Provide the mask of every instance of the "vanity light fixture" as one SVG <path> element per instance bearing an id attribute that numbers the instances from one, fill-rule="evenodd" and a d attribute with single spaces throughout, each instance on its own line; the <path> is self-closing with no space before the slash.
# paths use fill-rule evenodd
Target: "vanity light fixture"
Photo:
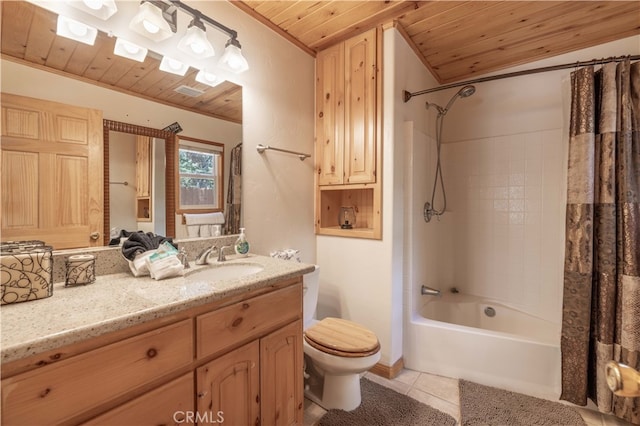
<path id="1" fill-rule="evenodd" d="M 97 29 L 88 25 L 61 15 L 58 16 L 56 34 L 60 36 L 68 38 L 90 45 L 94 45 L 97 34 Z"/>
<path id="2" fill-rule="evenodd" d="M 185 4 L 179 0 L 169 0 L 171 4 L 194 18 L 193 25 L 197 18 L 204 24 L 206 23 L 229 36 L 229 40 L 226 42 L 225 51 L 220 60 L 218 66 L 234 73 L 239 73 L 248 70 L 249 66 L 247 61 L 242 54 L 241 49 L 241 45 L 237 39 L 238 35 L 236 31 L 220 23 Z"/>
<path id="3" fill-rule="evenodd" d="M 138 12 L 133 18 L 129 25 L 130 29 L 154 41 L 161 41 L 170 37 L 175 33 L 177 26 L 177 10 L 173 5 L 167 4 L 161 1 L 143 1 L 140 5 Z"/>
<path id="4" fill-rule="evenodd" d="M 207 38 L 205 26 L 204 25 L 198 16 L 195 16 L 189 25 L 185 35 L 182 38 L 178 44 L 178 49 L 190 55 L 192 55 L 198 58 L 207 58 L 214 55 L 214 49 L 213 47 Z"/>
<path id="5" fill-rule="evenodd" d="M 247 61 L 242 54 L 240 44 L 237 39 L 232 37 L 227 42 L 225 46 L 225 51 L 218 63 L 218 66 L 224 69 L 237 74 L 248 70 L 249 66 Z"/>
<path id="6" fill-rule="evenodd" d="M 134 60 L 140 62 L 144 61 L 148 53 L 148 49 L 118 37 L 115 44 L 114 50 L 114 54 Z"/>
<path id="7" fill-rule="evenodd" d="M 117 7 L 114 0 L 84 0 L 80 1 L 76 0 L 66 2 L 70 5 L 78 9 L 104 20 L 108 19 L 117 12 Z"/>
<path id="8" fill-rule="evenodd" d="M 212 73 L 204 69 L 198 72 L 195 78 L 196 81 L 214 88 L 225 80 Z"/>
<path id="9" fill-rule="evenodd" d="M 161 61 L 159 69 L 163 71 L 182 76 L 184 76 L 188 70 L 189 66 L 177 60 L 164 56 Z"/>

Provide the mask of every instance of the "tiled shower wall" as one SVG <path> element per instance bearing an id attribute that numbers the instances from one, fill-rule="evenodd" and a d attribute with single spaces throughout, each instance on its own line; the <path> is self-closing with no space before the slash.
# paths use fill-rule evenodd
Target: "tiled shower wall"
<path id="1" fill-rule="evenodd" d="M 566 152 L 562 128 L 455 142 L 443 145 L 443 168 L 448 200 L 448 213 L 453 224 L 451 228 L 454 258 L 453 283 L 460 291 L 504 302 L 538 316 L 557 322 L 561 321 L 562 279 L 564 244 L 564 221 L 566 182 Z"/>

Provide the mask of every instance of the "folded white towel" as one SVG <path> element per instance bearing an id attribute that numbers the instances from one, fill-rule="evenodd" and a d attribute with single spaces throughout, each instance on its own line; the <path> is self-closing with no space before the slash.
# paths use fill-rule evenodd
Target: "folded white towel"
<path id="1" fill-rule="evenodd" d="M 147 258 L 146 262 L 151 278 L 157 280 L 161 280 L 161 279 L 184 275 L 184 266 L 180 260 L 174 255 L 169 256 L 152 262 Z"/>
<path id="2" fill-rule="evenodd" d="M 143 253 L 138 254 L 133 261 L 127 260 L 129 266 L 132 273 L 135 277 L 146 276 L 144 275 L 149 275 L 149 270 L 146 261 L 148 257 L 157 252 L 157 250 L 150 250 Z"/>
<path id="3" fill-rule="evenodd" d="M 184 213 L 184 216 L 186 225 L 205 225 L 224 224 L 224 214 L 221 212 L 217 212 L 213 213 L 209 213 L 195 214 Z"/>

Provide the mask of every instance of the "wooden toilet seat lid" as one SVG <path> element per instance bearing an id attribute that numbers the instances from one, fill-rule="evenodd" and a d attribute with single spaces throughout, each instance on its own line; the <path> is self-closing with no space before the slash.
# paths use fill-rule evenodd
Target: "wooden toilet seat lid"
<path id="1" fill-rule="evenodd" d="M 305 331 L 305 338 L 309 344 L 319 350 L 332 354 L 342 356 L 353 356 L 362 357 L 374 354 L 378 351 L 380 346 L 376 335 L 368 329 L 354 322 L 342 319 L 327 317 Z"/>

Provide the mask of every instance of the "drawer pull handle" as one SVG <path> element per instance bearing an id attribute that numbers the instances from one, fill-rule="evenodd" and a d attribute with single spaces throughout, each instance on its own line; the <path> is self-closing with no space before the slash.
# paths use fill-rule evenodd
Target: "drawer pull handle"
<path id="1" fill-rule="evenodd" d="M 51 392 L 51 388 L 46 388 L 45 390 L 40 393 L 40 397 L 43 398 L 44 398 Z"/>
<path id="2" fill-rule="evenodd" d="M 154 348 L 150 348 L 147 352 L 146 354 L 148 358 L 154 358 L 157 354 L 157 350 Z"/>
<path id="3" fill-rule="evenodd" d="M 244 318 L 240 317 L 234 320 L 232 324 L 232 327 L 237 327 L 242 323 L 243 319 Z"/>

